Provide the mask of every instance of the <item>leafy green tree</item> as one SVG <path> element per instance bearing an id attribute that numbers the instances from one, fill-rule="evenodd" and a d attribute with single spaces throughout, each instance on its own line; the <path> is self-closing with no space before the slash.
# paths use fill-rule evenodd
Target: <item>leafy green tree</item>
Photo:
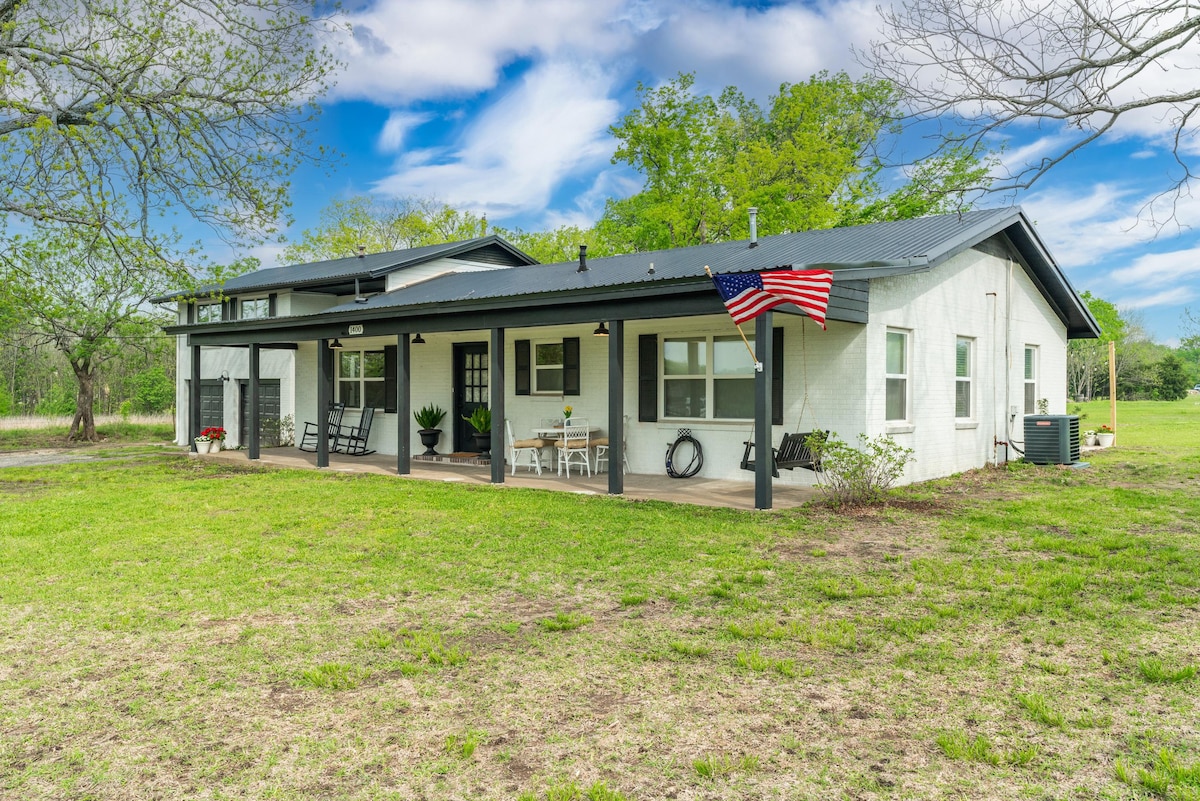
<path id="1" fill-rule="evenodd" d="M 360 245 L 370 254 L 426 245 L 477 238 L 487 234 L 487 220 L 469 212 L 458 210 L 432 199 L 407 198 L 386 200 L 365 196 L 357 196 L 333 201 L 321 211 L 318 225 L 304 231 L 299 241 L 287 246 L 282 257 L 291 264 L 351 257 L 358 254 Z"/>
<path id="2" fill-rule="evenodd" d="M 162 412 L 171 408 L 175 400 L 175 383 L 162 366 L 156 366 L 138 373 L 134 379 L 135 391 L 131 399 L 133 408 L 138 412 L 150 414 Z"/>
<path id="3" fill-rule="evenodd" d="M 162 293 L 170 280 L 158 268 L 158 262 L 152 247 L 137 240 L 114 242 L 98 230 L 88 239 L 78 237 L 73 230 L 57 226 L 37 228 L 33 238 L 15 237 L 5 261 L 9 270 L 23 279 L 14 285 L 14 299 L 28 314 L 31 327 L 67 359 L 76 381 L 75 406 L 69 437 L 95 441 L 94 401 L 97 370 L 105 363 L 122 356 L 122 343 L 157 339 L 160 322 L 142 311 L 150 298 Z"/>
<path id="4" fill-rule="evenodd" d="M 597 232 L 620 252 L 678 247 L 743 237 L 748 233 L 748 208 L 756 207 L 763 232 L 781 233 L 919 215 L 948 209 L 962 203 L 962 187 L 984 181 L 988 166 L 962 149 L 915 167 L 906 183 L 887 196 L 881 189 L 883 164 L 871 154 L 884 136 L 894 134 L 899 96 L 888 82 L 821 73 L 804 83 L 782 85 L 765 110 L 730 86 L 717 99 L 693 93 L 694 77 L 687 73 L 659 88 L 640 86 L 641 104 L 610 130 L 619 142 L 612 162 L 628 164 L 645 176 L 644 190 L 628 198 L 609 201 Z"/>
<path id="5" fill-rule="evenodd" d="M 1167 354 L 1159 362 L 1157 366 L 1157 375 L 1158 383 L 1156 397 L 1161 400 L 1178 400 L 1186 397 L 1190 383 L 1182 361 L 1173 354 Z"/>
<path id="6" fill-rule="evenodd" d="M 543 263 L 553 263 L 578 259 L 579 245 L 587 245 L 588 255 L 592 257 L 617 255 L 611 244 L 594 229 L 583 229 L 576 226 L 564 225 L 550 231 L 542 232 L 527 232 L 520 229 L 507 229 L 496 227 L 494 232 L 530 256 Z"/>
<path id="7" fill-rule="evenodd" d="M 0 163 L 0 210 L 9 215 L 105 232 L 114 245 L 140 238 L 165 257 L 173 239 L 162 223 L 175 213 L 187 214 L 226 233 L 256 235 L 272 229 L 288 204 L 288 173 L 310 155 L 304 129 L 337 66 L 320 40 L 331 24 L 303 0 L 145 0 L 131 3 L 120 0 L 0 0 Z"/>
<path id="8" fill-rule="evenodd" d="M 1071 396 L 1085 400 L 1095 398 L 1102 387 L 1107 394 L 1108 378 L 1108 342 L 1122 343 L 1125 337 L 1126 325 L 1115 305 L 1085 291 L 1079 295 L 1100 326 L 1101 334 L 1098 339 L 1083 339 L 1071 340 L 1068 344 L 1068 385 Z"/>

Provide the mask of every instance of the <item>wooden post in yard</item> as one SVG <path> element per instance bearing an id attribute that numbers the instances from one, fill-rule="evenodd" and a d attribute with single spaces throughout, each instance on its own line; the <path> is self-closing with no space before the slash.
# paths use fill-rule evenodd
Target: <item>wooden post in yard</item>
<path id="1" fill-rule="evenodd" d="M 1109 341 L 1109 372 L 1110 394 L 1110 427 L 1114 433 L 1114 443 L 1115 445 L 1116 419 L 1116 379 L 1115 356 L 1115 342 Z"/>

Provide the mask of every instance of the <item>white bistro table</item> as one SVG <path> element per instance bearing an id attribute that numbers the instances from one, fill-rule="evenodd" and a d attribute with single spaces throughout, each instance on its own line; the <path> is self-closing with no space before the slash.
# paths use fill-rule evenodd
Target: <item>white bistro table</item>
<path id="1" fill-rule="evenodd" d="M 534 427 L 532 430 L 535 436 L 542 439 L 551 440 L 558 440 L 562 435 L 565 427 L 561 425 L 556 426 L 542 427 Z M 602 427 L 590 423 L 585 427 L 590 436 L 599 432 Z M 593 457 L 590 452 L 591 448 L 589 443 L 589 453 L 586 455 L 590 463 Z M 578 429 L 582 428 L 581 426 L 571 425 L 565 428 Z M 561 475 L 561 466 L 558 473 Z"/>

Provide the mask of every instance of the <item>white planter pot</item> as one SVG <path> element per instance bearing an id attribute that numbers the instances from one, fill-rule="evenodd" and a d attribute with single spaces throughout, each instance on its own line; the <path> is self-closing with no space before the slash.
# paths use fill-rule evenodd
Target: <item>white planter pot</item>
<path id="1" fill-rule="evenodd" d="M 1112 446 L 1114 441 L 1115 435 L 1114 433 L 1098 433 L 1097 436 L 1098 445 L 1103 448 L 1106 448 Z"/>
<path id="2" fill-rule="evenodd" d="M 195 441 L 196 451 L 199 454 L 206 454 L 210 452 L 210 447 L 214 444 L 210 441 Z"/>
<path id="3" fill-rule="evenodd" d="M 219 453 L 222 449 L 222 441 L 218 440 L 212 440 L 209 444 L 209 453 Z"/>

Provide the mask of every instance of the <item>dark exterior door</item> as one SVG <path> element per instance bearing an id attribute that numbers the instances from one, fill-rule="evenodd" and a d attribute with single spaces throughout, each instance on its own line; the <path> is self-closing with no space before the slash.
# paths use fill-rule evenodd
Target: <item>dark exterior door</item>
<path id="1" fill-rule="evenodd" d="M 276 379 L 259 379 L 259 406 L 260 424 L 259 429 L 260 447 L 275 447 L 279 445 L 279 426 L 281 406 L 280 397 L 280 381 Z M 240 413 L 239 444 L 243 446 L 249 446 L 248 428 L 249 424 L 249 381 L 239 381 L 240 391 Z"/>
<path id="2" fill-rule="evenodd" d="M 488 405 L 488 346 L 486 342 L 456 343 L 453 350 L 454 372 L 453 424 L 454 438 L 453 448 L 456 452 L 477 451 L 474 440 L 474 428 L 462 418 L 469 417 L 476 408 Z"/>
<path id="3" fill-rule="evenodd" d="M 211 427 L 224 427 L 223 401 L 224 397 L 224 381 L 217 379 L 215 380 L 202 380 L 200 384 L 200 429 Z"/>

